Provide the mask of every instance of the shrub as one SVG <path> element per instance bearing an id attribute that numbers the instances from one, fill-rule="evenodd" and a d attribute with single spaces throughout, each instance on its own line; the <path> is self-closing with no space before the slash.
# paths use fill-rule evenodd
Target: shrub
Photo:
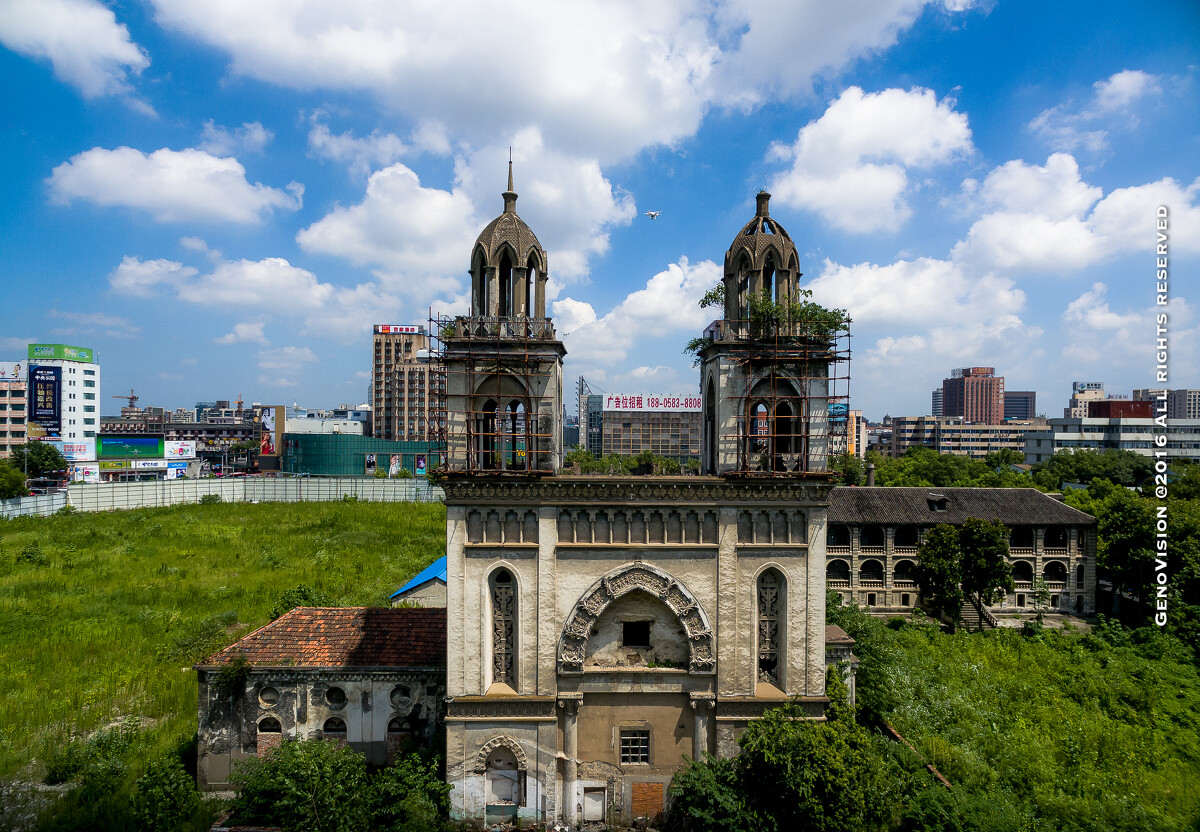
<path id="1" fill-rule="evenodd" d="M 449 814 L 449 795 L 452 787 L 442 781 L 438 774 L 437 760 L 423 758 L 419 753 L 402 756 L 394 765 L 378 771 L 371 788 L 372 828 L 384 830 L 434 832 L 443 826 L 442 819 Z"/>
<path id="2" fill-rule="evenodd" d="M 231 778 L 241 790 L 233 806 L 237 823 L 247 825 L 279 825 L 286 832 L 293 830 L 310 830 L 314 832 L 347 832 L 367 829 L 370 808 L 364 798 L 369 789 L 365 759 L 350 748 L 322 740 L 286 741 L 263 757 L 248 759 L 237 766 Z"/>
<path id="3" fill-rule="evenodd" d="M 177 757 L 168 756 L 151 761 L 143 774 L 137 781 L 132 804 L 133 813 L 146 832 L 170 832 L 180 827 L 199 807 L 199 798 L 194 782 Z"/>
<path id="4" fill-rule="evenodd" d="M 78 513 L 78 509 L 74 506 L 69 504 L 65 504 L 54 513 L 59 516 L 69 516 Z"/>
<path id="5" fill-rule="evenodd" d="M 199 503 L 205 505 L 221 503 L 222 502 L 222 498 L 220 494 L 211 493 L 202 495 L 199 500 Z"/>
<path id="6" fill-rule="evenodd" d="M 16 562 L 38 567 L 47 565 L 48 561 L 47 557 L 37 541 L 28 544 L 20 551 L 16 557 Z"/>
<path id="7" fill-rule="evenodd" d="M 164 660 L 175 662 L 192 662 L 197 661 L 225 644 L 229 637 L 229 630 L 237 624 L 237 613 L 234 609 L 224 612 L 211 615 L 197 621 L 187 622 L 172 634 L 167 646 L 162 649 L 161 656 Z"/>
<path id="8" fill-rule="evenodd" d="M 275 620 L 296 607 L 310 607 L 335 606 L 333 599 L 322 590 L 311 587 L 305 584 L 301 584 L 294 588 L 283 592 L 270 612 L 270 620 Z"/>

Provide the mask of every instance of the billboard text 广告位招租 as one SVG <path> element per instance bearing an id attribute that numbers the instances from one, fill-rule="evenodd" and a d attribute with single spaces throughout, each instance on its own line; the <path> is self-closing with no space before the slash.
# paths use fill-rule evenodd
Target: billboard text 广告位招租
<path id="1" fill-rule="evenodd" d="M 67 461 L 76 462 L 90 462 L 96 460 L 95 439 L 87 439 L 68 442 L 66 441 L 53 443 Z"/>
<path id="2" fill-rule="evenodd" d="M 141 458 L 164 458 L 164 439 L 160 436 L 128 435 L 108 435 L 97 437 L 97 459 L 114 458 L 136 459 Z"/>
<path id="3" fill-rule="evenodd" d="M 673 394 L 669 395 L 621 394 L 605 394 L 603 405 L 603 411 L 674 411 L 697 412 L 701 411 L 701 399 L 700 395 L 682 396 Z"/>
<path id="4" fill-rule="evenodd" d="M 44 436 L 51 438 L 61 437 L 61 368 L 54 366 L 31 366 L 29 372 L 30 376 L 28 384 L 28 407 L 27 422 L 32 425 L 38 425 L 44 432 Z"/>
<path id="5" fill-rule="evenodd" d="M 169 459 L 183 460 L 196 458 L 196 445 L 195 441 L 166 441 L 164 444 L 164 456 Z"/>
<path id="6" fill-rule="evenodd" d="M 74 361 L 84 363 L 93 363 L 94 355 L 92 349 L 60 344 L 29 344 L 28 349 L 28 358 L 32 360 L 47 359 Z"/>

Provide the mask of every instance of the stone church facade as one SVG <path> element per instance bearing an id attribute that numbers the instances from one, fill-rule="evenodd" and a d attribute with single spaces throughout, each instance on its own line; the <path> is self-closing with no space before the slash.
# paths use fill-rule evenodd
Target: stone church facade
<path id="1" fill-rule="evenodd" d="M 471 257 L 472 311 L 441 326 L 447 372 L 447 661 L 446 754 L 454 816 L 475 821 L 615 821 L 658 816 L 666 807 L 666 785 L 688 756 L 733 755 L 746 724 L 787 699 L 796 699 L 811 718 L 821 718 L 826 704 L 825 564 L 829 371 L 838 360 L 827 337 L 814 337 L 786 314 L 799 296 L 796 246 L 768 213 L 769 195 L 760 194 L 755 218 L 739 232 L 726 258 L 725 307 L 700 353 L 704 418 L 704 463 L 700 476 L 582 477 L 561 472 L 563 346 L 545 312 L 546 253 L 517 213 L 511 173 L 503 212 L 480 236 Z"/>

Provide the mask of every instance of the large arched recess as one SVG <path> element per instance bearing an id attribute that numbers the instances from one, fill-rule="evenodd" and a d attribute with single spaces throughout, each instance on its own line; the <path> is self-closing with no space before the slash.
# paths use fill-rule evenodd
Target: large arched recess
<path id="1" fill-rule="evenodd" d="M 713 673 L 715 668 L 715 645 L 708 618 L 699 602 L 687 587 L 668 573 L 652 565 L 636 562 L 623 565 L 599 579 L 583 595 L 568 618 L 561 635 L 558 647 L 559 673 L 582 673 L 588 640 L 594 623 L 613 602 L 630 592 L 641 591 L 659 599 L 677 616 L 688 638 L 689 650 L 689 671 L 693 673 Z"/>

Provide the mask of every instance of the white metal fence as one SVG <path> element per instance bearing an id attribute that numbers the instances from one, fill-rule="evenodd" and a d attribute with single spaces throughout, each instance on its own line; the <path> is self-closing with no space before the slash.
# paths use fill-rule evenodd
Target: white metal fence
<path id="1" fill-rule="evenodd" d="M 217 495 L 222 502 L 322 502 L 352 499 L 375 502 L 441 502 L 445 495 L 440 487 L 430 486 L 427 481 L 354 477 L 338 478 L 289 478 L 188 479 L 124 483 L 72 484 L 65 493 L 0 501 L 0 517 L 52 514 L 68 504 L 80 511 L 99 511 L 198 503 L 206 495 Z"/>
<path id="2" fill-rule="evenodd" d="M 42 495 L 0 500 L 0 517 L 7 518 L 23 516 L 43 516 L 52 514 L 67 504 L 68 499 L 66 493 L 55 493 L 57 494 Z"/>

